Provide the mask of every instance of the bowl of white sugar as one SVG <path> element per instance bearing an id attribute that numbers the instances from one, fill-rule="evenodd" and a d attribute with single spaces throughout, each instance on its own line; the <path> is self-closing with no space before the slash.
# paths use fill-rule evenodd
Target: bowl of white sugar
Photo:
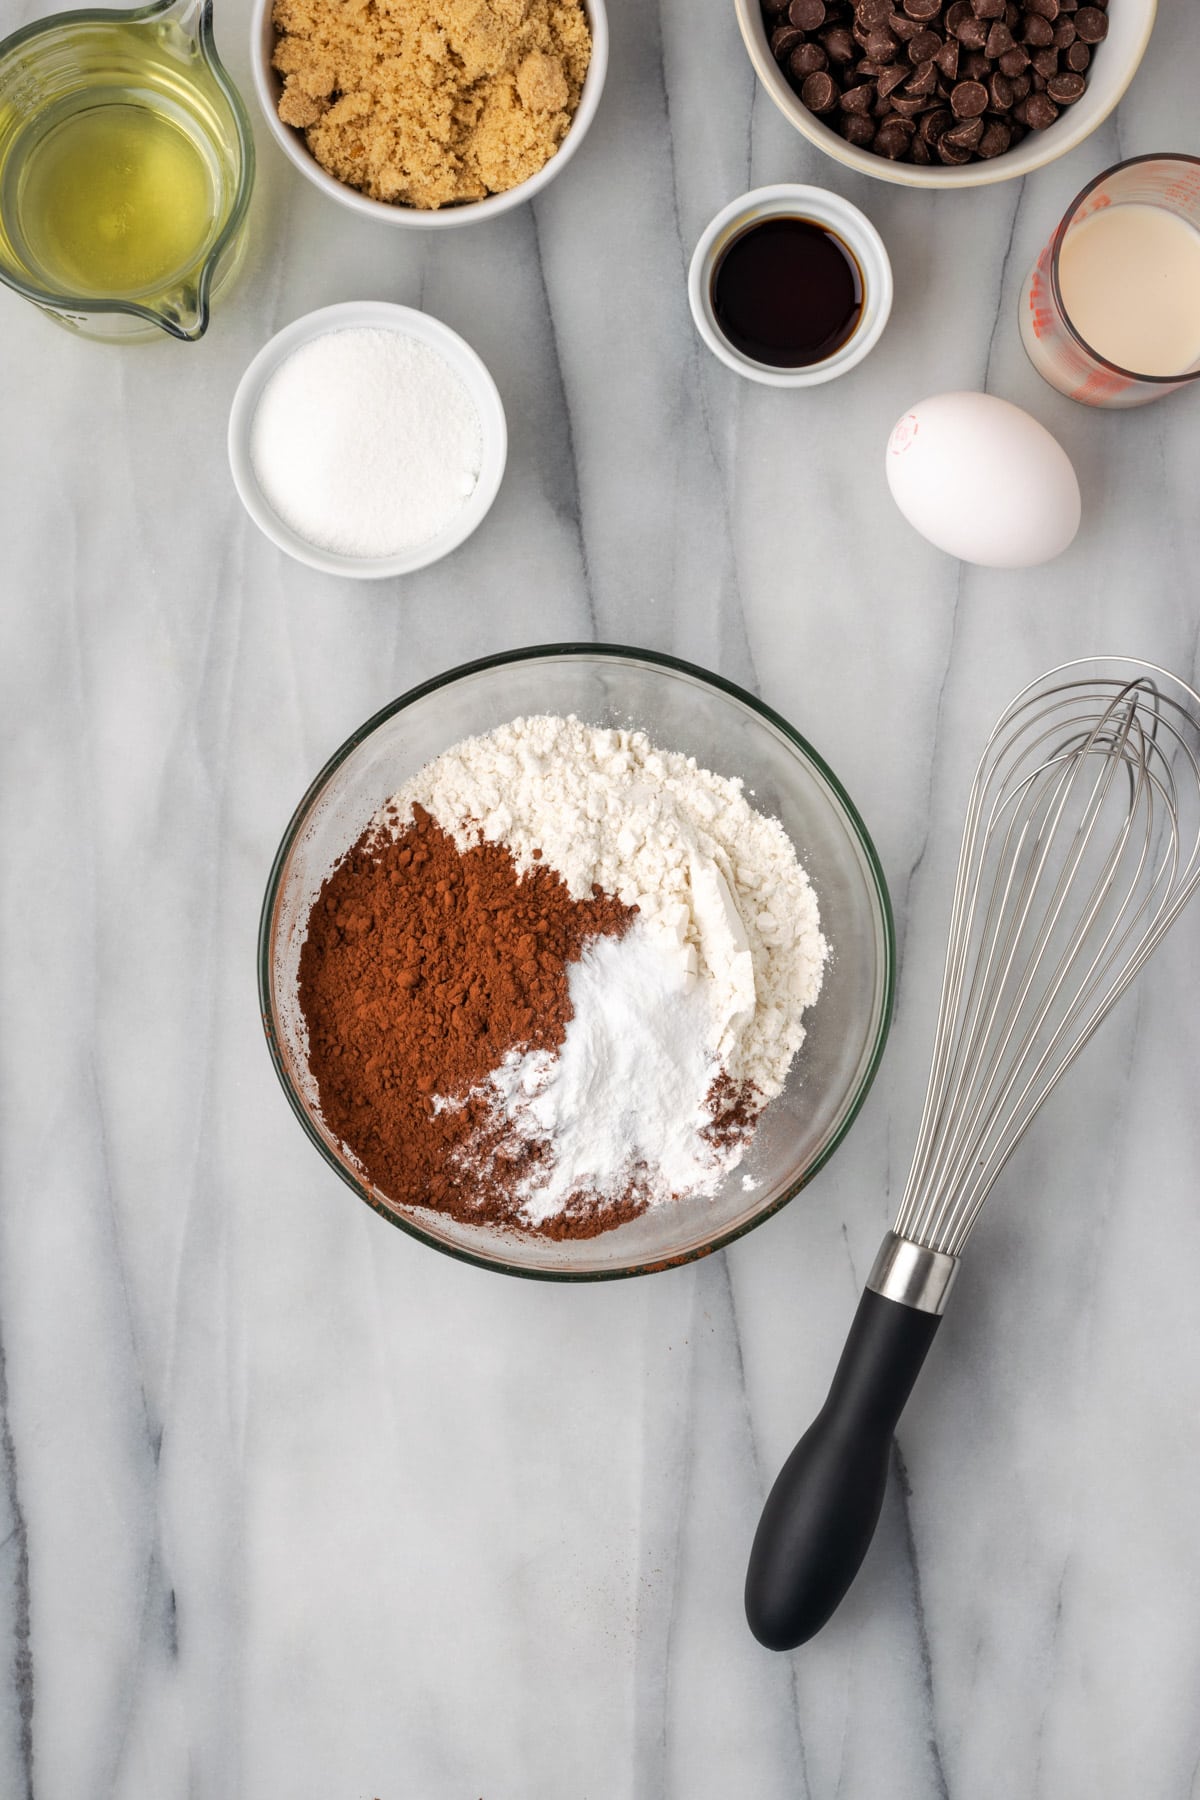
<path id="1" fill-rule="evenodd" d="M 412 573 L 451 553 L 474 532 L 493 503 L 503 475 L 507 448 L 506 418 L 494 381 L 477 353 L 449 327 L 419 310 L 384 302 L 348 302 L 315 311 L 289 325 L 269 341 L 249 365 L 235 394 L 228 430 L 229 463 L 239 496 L 256 525 L 280 550 L 322 572 L 357 579 L 380 579 Z"/>
<path id="2" fill-rule="evenodd" d="M 892 1014 L 894 942 L 886 883 L 864 822 L 830 768 L 788 720 L 716 675 L 653 652 L 602 645 L 559 645 L 515 652 L 457 669 L 406 694 L 363 725 L 318 773 L 285 832 L 268 884 L 260 929 L 259 994 L 270 1054 L 291 1108 L 326 1163 L 381 1217 L 436 1249 L 500 1272 L 553 1279 L 602 1279 L 664 1270 L 729 1243 L 792 1200 L 842 1143 L 871 1087 Z"/>

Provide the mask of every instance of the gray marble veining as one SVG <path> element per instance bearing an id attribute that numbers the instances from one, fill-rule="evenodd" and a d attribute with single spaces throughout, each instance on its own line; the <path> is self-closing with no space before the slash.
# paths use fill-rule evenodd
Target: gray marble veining
<path id="1" fill-rule="evenodd" d="M 861 1283 L 906 1171 L 925 1075 L 957 838 L 973 760 L 995 713 L 1028 678 L 1073 654 L 1140 653 L 1197 681 L 1200 411 L 1193 395 L 1121 416 L 1080 410 L 1043 386 L 1023 359 L 1014 314 L 1026 268 L 1073 193 L 1106 162 L 1147 149 L 1200 150 L 1195 98 L 1200 52 L 1188 0 L 1165 0 L 1146 62 L 1118 114 L 1072 155 L 1025 182 L 933 198 L 852 176 L 809 151 L 756 89 L 728 6 L 613 0 L 613 60 L 601 114 L 577 159 L 535 204 L 482 228 L 424 238 L 349 219 L 287 169 L 262 131 L 250 266 L 201 345 L 116 349 L 73 340 L 0 290 L 0 732 L 0 1795 L 11 1800 L 1055 1800 L 1196 1800 L 1200 1793 L 1200 1287 L 1199 917 L 1181 926 L 1032 1133 L 989 1205 L 899 1441 L 882 1527 L 860 1580 L 827 1632 L 793 1658 L 761 1652 L 740 1617 L 745 1555 L 766 1486 L 822 1396 Z M 801 1199 L 723 1256 L 651 1280 L 575 1291 L 507 1281 L 438 1259 L 354 1203 L 294 1128 L 262 1047 L 253 976 L 256 916 L 274 844 L 312 772 L 360 720 L 410 684 L 482 652 L 582 635 L 673 650 L 748 685 L 796 722 L 842 775 L 875 836 L 895 898 L 902 960 L 896 1019 L 884 1067 L 853 1135 Z M 282 559 L 242 515 L 224 464 L 224 420 L 241 369 L 275 328 L 315 306 L 354 296 L 418 303 L 464 333 L 493 369 L 511 421 L 510 469 L 488 522 L 454 558 L 405 582 L 362 589 Z M 786 177 L 824 182 L 866 207 L 892 252 L 898 300 L 881 347 L 847 379 L 801 395 L 743 385 L 699 346 L 686 309 L 685 265 L 706 219 L 743 188 Z M 1077 544 L 1053 566 L 1016 575 L 959 567 L 914 536 L 887 498 L 881 455 L 893 419 L 925 393 L 982 385 L 1033 409 L 1075 459 L 1086 506 Z M 218 42 L 247 93 L 247 0 L 217 0 Z M 52 8 L 6 0 L 5 28 Z"/>

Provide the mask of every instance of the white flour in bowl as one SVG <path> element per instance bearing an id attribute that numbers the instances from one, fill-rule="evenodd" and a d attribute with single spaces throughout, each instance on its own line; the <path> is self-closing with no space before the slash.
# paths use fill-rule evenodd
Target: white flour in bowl
<path id="1" fill-rule="evenodd" d="M 744 1153 L 756 1112 L 781 1089 L 804 1034 L 803 1013 L 817 1001 L 828 953 L 814 891 L 782 826 L 751 808 L 739 781 L 715 775 L 681 754 L 657 750 L 642 732 L 589 727 L 573 717 L 519 718 L 489 734 L 462 742 L 422 769 L 382 810 L 375 823 L 399 833 L 420 805 L 464 850 L 481 839 L 506 846 L 522 873 L 541 865 L 557 872 L 574 898 L 586 899 L 595 886 L 639 911 L 624 937 L 596 940 L 569 972 L 572 1016 L 558 1054 L 511 1052 L 489 1079 L 492 1115 L 522 1141 L 543 1140 L 547 1154 L 522 1181 L 523 1215 L 536 1225 L 590 1194 L 607 1204 L 634 1194 L 650 1203 L 713 1190 Z M 438 1106 L 464 1106 L 462 1095 L 439 1097 Z"/>

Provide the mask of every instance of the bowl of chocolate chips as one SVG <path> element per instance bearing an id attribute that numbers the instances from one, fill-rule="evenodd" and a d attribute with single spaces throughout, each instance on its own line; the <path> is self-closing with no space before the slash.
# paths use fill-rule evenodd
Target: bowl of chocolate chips
<path id="1" fill-rule="evenodd" d="M 1027 174 L 1077 147 L 1116 107 L 1142 59 L 1153 25 L 1157 0 L 735 0 L 741 31 L 755 70 L 770 96 L 802 135 L 835 159 L 867 175 L 917 187 L 969 187 Z"/>

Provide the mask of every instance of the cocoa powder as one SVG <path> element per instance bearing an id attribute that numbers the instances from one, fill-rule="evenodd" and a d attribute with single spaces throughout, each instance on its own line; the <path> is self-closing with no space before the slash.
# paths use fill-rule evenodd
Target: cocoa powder
<path id="1" fill-rule="evenodd" d="M 313 906 L 299 963 L 299 1000 L 309 1036 L 309 1062 L 325 1123 L 355 1157 L 367 1181 L 395 1205 L 434 1207 L 467 1221 L 520 1225 L 514 1189 L 546 1147 L 499 1139 L 485 1101 L 470 1096 L 511 1050 L 559 1049 L 571 1015 L 568 969 L 591 939 L 628 930 L 636 911 L 597 889 L 590 900 L 575 900 L 554 872 L 539 867 L 520 877 L 506 848 L 483 843 L 464 851 L 420 808 L 399 836 L 369 828 L 327 877 Z M 552 1237 L 589 1237 L 643 1210 L 647 1196 L 634 1191 L 603 1210 L 582 1196 L 539 1229 Z M 435 1095 L 466 1102 L 434 1110 Z"/>

